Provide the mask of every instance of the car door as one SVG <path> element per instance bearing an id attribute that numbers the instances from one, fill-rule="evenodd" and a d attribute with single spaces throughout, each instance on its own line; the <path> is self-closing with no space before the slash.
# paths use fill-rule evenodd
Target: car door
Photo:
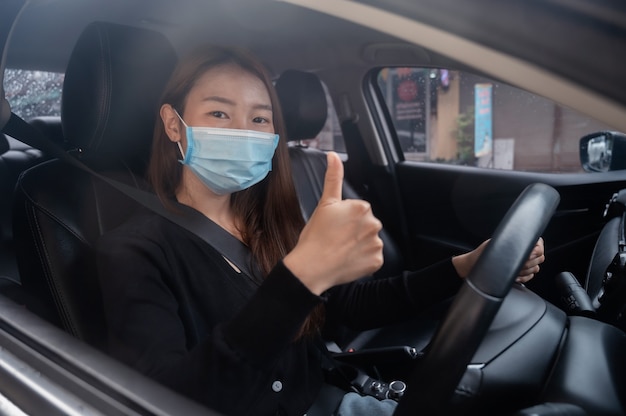
<path id="1" fill-rule="evenodd" d="M 5 296 L 7 287 L 3 284 L 0 288 L 0 380 L 0 413 L 16 415 L 73 415 L 82 414 L 105 415 L 132 415 L 143 414 L 166 415 L 214 415 L 218 414 L 144 376 L 73 337 L 27 310 L 24 306 Z M 3 52 L 13 23 L 25 2 L 21 0 L 0 1 L 0 56 L 4 56 Z M 0 82 L 0 100 L 1 107 L 0 130 L 12 114 L 5 100 L 4 82 Z M 0 69 L 0 81 L 4 79 L 4 61 Z"/>
<path id="2" fill-rule="evenodd" d="M 546 246 L 546 260 L 538 277 L 530 285 L 552 300 L 559 301 L 553 279 L 560 271 L 570 271 L 583 283 L 593 247 L 604 221 L 603 212 L 612 195 L 626 185 L 626 171 L 588 173 L 583 171 L 579 157 L 579 139 L 586 134 L 611 129 L 608 125 L 553 101 L 491 78 L 449 68 L 407 67 L 385 67 L 372 71 L 368 81 L 373 88 L 370 100 L 377 103 L 380 130 L 387 141 L 386 156 L 394 161 L 372 186 L 385 196 L 377 199 L 389 222 L 395 225 L 396 235 L 406 245 L 410 267 L 420 268 L 438 260 L 470 249 L 489 238 L 508 209 L 526 186 L 539 181 L 552 186 L 560 193 L 561 203 L 543 236 Z M 394 188 L 395 198 L 389 195 Z"/>

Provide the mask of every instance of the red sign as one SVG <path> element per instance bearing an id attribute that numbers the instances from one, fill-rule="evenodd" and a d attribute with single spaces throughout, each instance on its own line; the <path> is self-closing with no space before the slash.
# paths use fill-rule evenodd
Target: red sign
<path id="1" fill-rule="evenodd" d="M 418 87 L 416 81 L 407 79 L 400 82 L 397 89 L 398 98 L 402 101 L 408 102 L 413 101 L 417 98 L 418 92 Z"/>

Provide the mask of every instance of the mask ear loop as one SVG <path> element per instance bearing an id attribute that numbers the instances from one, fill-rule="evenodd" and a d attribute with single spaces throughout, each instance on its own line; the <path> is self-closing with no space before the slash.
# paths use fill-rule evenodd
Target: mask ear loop
<path id="1" fill-rule="evenodd" d="M 184 162 L 185 156 L 185 154 L 182 147 L 181 142 L 180 140 L 176 142 L 176 143 L 179 149 L 179 150 Z M 187 129 L 188 127 L 187 125 L 184 121 L 176 109 L 173 108 L 174 111 L 180 120 L 185 126 Z"/>

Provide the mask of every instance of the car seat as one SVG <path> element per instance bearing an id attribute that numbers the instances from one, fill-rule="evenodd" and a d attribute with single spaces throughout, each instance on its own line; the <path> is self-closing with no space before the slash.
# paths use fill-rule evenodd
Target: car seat
<path id="1" fill-rule="evenodd" d="M 306 220 L 311 216 L 322 194 L 326 167 L 326 152 L 306 146 L 302 141 L 315 138 L 321 131 L 326 121 L 328 106 L 324 89 L 321 81 L 315 74 L 297 70 L 287 70 L 280 75 L 275 84 L 283 112 L 288 138 L 292 172 L 303 215 Z M 360 333 L 340 325 L 335 327 L 326 326 L 324 335 L 327 340 L 336 344 L 342 350 L 349 345 L 359 347 L 368 345 L 374 338 L 387 338 L 392 341 L 396 335 L 376 329 Z M 374 275 L 364 278 L 374 278 L 397 275 L 403 271 L 403 257 L 396 243 L 384 227 L 379 234 L 384 244 L 383 250 L 384 264 Z M 361 197 L 344 177 L 342 192 L 343 198 L 362 199 Z"/>
<path id="2" fill-rule="evenodd" d="M 12 229 L 11 214 L 13 197 L 12 196 L 17 180 L 21 172 L 39 163 L 44 160 L 43 153 L 39 150 L 24 144 L 8 135 L 0 134 L 0 193 L 5 196 L 0 203 L 0 238 L 3 248 L 8 248 L 8 252 L 13 253 L 11 245 L 12 237 Z M 3 271 L 8 269 L 2 266 Z M 17 276 L 17 272 L 11 275 Z"/>
<path id="3" fill-rule="evenodd" d="M 312 214 L 322 194 L 326 167 L 326 155 L 323 151 L 306 146 L 302 141 L 315 138 L 322 130 L 326 121 L 328 105 L 326 99 L 326 95 L 321 80 L 313 73 L 296 70 L 287 70 L 280 75 L 275 84 L 282 109 L 287 131 L 292 170 L 296 188 L 304 217 L 308 219 Z M 402 255 L 397 245 L 388 232 L 382 229 L 379 235 L 384 243 L 384 265 L 374 276 L 389 276 L 400 273 L 403 269 L 403 260 Z M 363 199 L 345 178 L 342 191 L 344 199 Z"/>
<path id="4" fill-rule="evenodd" d="M 0 274 L 8 275 L 18 281 L 19 279 L 13 253 L 12 217 L 13 201 L 13 194 L 19 175 L 29 168 L 48 159 L 41 150 L 32 147 L 6 134 L 0 134 L 0 194 L 5 196 L 0 202 L 0 243 L 3 247 L 0 263 Z M 29 123 L 41 131 L 49 139 L 62 143 L 62 134 L 60 117 L 46 116 L 42 116 L 29 119 Z"/>
<path id="5" fill-rule="evenodd" d="M 23 305 L 24 299 L 15 258 L 12 228 L 12 216 L 13 196 L 17 179 L 21 172 L 44 160 L 42 152 L 24 144 L 6 134 L 0 134 L 0 194 L 4 196 L 0 201 L 0 293 L 18 303 Z"/>
<path id="6" fill-rule="evenodd" d="M 22 284 L 27 296 L 26 307 L 77 337 L 97 347 L 103 347 L 105 328 L 93 248 L 96 241 L 103 233 L 121 224 L 139 206 L 136 202 L 88 173 L 55 159 L 40 164 L 21 174 L 16 187 L 13 224 L 16 254 Z M 150 149 L 159 96 L 173 69 L 177 59 L 171 44 L 163 35 L 153 31 L 106 23 L 96 22 L 86 27 L 74 47 L 66 71 L 63 89 L 61 118 L 66 147 L 74 149 L 84 163 L 99 173 L 134 186 L 143 187 L 143 177 Z"/>

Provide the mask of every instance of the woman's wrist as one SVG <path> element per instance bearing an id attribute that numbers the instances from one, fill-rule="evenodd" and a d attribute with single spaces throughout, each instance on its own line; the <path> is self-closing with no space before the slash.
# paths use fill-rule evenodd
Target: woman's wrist
<path id="1" fill-rule="evenodd" d="M 313 270 L 305 265 L 305 262 L 299 260 L 298 254 L 293 252 L 287 254 L 283 260 L 284 266 L 306 287 L 315 295 L 320 296 L 328 287 L 316 276 Z"/>

